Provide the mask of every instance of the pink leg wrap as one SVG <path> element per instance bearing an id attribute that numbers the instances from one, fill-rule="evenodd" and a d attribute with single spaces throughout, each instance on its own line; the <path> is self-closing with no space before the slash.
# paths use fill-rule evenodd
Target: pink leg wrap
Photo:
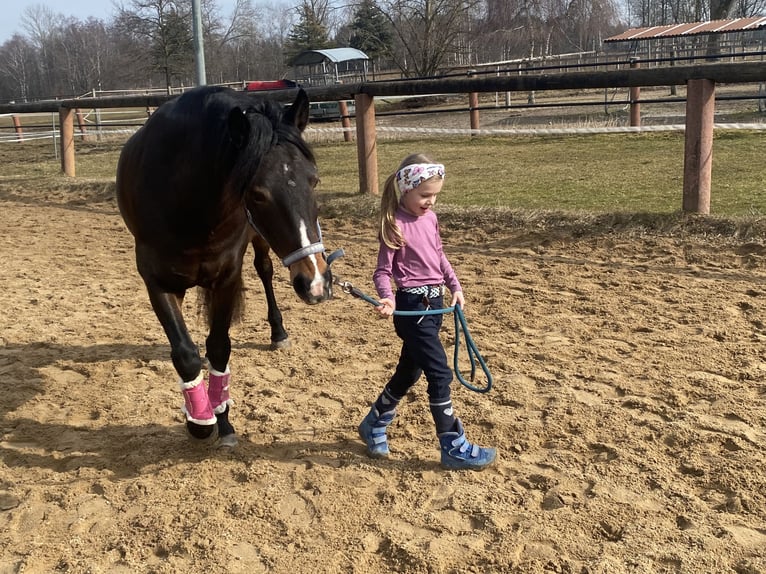
<path id="1" fill-rule="evenodd" d="M 211 425 L 216 423 L 216 418 L 205 388 L 204 380 L 201 372 L 195 380 L 187 382 L 180 381 L 180 385 L 183 393 L 185 403 L 182 409 L 186 416 L 187 421 L 202 425 Z"/>
<path id="2" fill-rule="evenodd" d="M 231 403 L 229 392 L 229 383 L 231 375 L 227 365 L 226 371 L 222 373 L 212 368 L 209 369 L 208 395 L 211 406 L 216 414 L 223 413 Z"/>

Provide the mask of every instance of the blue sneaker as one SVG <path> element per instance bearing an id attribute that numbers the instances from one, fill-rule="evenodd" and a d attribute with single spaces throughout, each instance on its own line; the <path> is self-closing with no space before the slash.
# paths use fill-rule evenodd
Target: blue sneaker
<path id="1" fill-rule="evenodd" d="M 358 427 L 359 436 L 366 442 L 368 455 L 373 458 L 380 458 L 387 457 L 390 451 L 387 443 L 386 428 L 393 421 L 395 414 L 395 410 L 386 412 L 381 415 L 373 406 Z"/>
<path id="2" fill-rule="evenodd" d="M 442 433 L 438 435 L 440 444 L 441 456 L 441 464 L 444 468 L 453 470 L 464 469 L 480 470 L 491 464 L 496 459 L 496 449 L 482 447 L 469 443 L 465 435 L 462 423 L 458 418 L 456 422 L 457 427 L 456 431 Z"/>

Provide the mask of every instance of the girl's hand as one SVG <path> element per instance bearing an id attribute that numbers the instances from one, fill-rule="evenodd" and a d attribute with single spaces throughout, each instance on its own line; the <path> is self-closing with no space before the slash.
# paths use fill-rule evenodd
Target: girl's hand
<path id="1" fill-rule="evenodd" d="M 458 303 L 464 310 L 465 306 L 465 300 L 462 291 L 458 291 L 454 293 L 453 292 L 450 306 L 454 306 Z"/>
<path id="2" fill-rule="evenodd" d="M 395 308 L 395 302 L 387 298 L 383 298 L 379 300 L 380 305 L 375 307 L 375 309 L 381 316 L 388 317 L 394 314 Z"/>

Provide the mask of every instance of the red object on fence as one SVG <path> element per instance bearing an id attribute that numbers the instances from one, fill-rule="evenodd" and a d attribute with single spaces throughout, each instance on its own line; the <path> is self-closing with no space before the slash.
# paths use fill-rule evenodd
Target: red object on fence
<path id="1" fill-rule="evenodd" d="M 261 91 L 296 88 L 298 87 L 297 83 L 291 80 L 281 79 L 283 80 L 257 81 L 248 82 L 245 88 L 245 91 Z"/>

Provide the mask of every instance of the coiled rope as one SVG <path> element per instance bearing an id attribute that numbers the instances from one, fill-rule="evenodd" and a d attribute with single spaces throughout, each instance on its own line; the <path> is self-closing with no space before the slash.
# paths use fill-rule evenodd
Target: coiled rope
<path id="1" fill-rule="evenodd" d="M 454 313 L 455 337 L 453 369 L 458 380 L 469 390 L 480 393 L 486 393 L 492 388 L 493 378 L 470 333 L 461 306 L 457 305 L 438 309 L 429 309 L 421 311 L 407 311 L 395 310 L 393 315 L 404 316 L 421 316 Z M 347 281 L 342 281 L 335 276 L 334 283 L 340 287 L 344 293 L 351 295 L 375 306 L 380 306 L 380 302 L 362 292 Z M 465 379 L 460 372 L 459 364 L 460 334 L 461 330 L 465 338 L 467 352 L 471 366 L 470 383 Z M 488 380 L 484 388 L 472 384 L 475 377 L 477 361 Z"/>

